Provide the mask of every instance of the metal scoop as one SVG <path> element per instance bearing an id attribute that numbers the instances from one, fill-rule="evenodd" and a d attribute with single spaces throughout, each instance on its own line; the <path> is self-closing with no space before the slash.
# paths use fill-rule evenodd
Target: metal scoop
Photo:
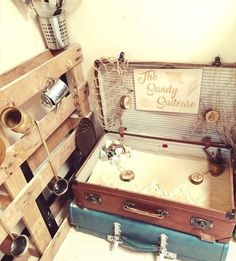
<path id="1" fill-rule="evenodd" d="M 11 255 L 14 257 L 22 256 L 23 255 L 27 252 L 29 245 L 29 240 L 27 236 L 22 234 L 23 235 L 16 235 L 11 233 L 0 218 L 0 224 L 4 230 L 5 230 L 8 235 L 3 241 L 0 246 L 0 249 L 4 254 Z"/>

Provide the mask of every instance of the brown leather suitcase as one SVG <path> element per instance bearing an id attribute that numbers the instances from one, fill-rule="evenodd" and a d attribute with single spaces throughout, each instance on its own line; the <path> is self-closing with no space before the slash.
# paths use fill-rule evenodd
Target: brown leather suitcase
<path id="1" fill-rule="evenodd" d="M 126 62 L 113 62 L 106 60 L 95 61 L 96 66 L 94 76 L 95 85 L 91 92 L 93 97 L 98 120 L 104 128 L 105 132 L 77 174 L 76 180 L 72 187 L 76 203 L 81 207 L 114 214 L 199 236 L 203 240 L 209 241 L 226 242 L 230 240 L 235 223 L 235 211 L 233 185 L 233 167 L 234 161 L 233 150 L 235 143 L 235 127 L 236 111 L 235 107 L 236 95 L 236 70 L 233 65 L 222 66 L 217 56 L 214 66 L 206 65 L 155 63 L 145 63 L 137 62 L 126 64 Z M 160 106 L 157 111 L 151 104 L 153 97 Z M 190 106 L 194 103 L 196 107 L 192 112 Z M 168 87 L 161 87 L 157 84 L 161 84 Z"/>

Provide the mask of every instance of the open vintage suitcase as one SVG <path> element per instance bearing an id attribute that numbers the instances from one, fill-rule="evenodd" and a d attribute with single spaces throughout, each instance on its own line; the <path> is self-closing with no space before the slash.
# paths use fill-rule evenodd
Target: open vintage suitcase
<path id="1" fill-rule="evenodd" d="M 111 242 L 113 247 L 120 246 L 128 247 L 132 250 L 143 252 L 151 252 L 155 255 L 159 255 L 169 259 L 187 261 L 224 261 L 227 255 L 228 249 L 228 244 L 222 243 L 216 243 L 204 242 L 195 236 L 145 223 L 132 220 L 118 216 L 92 210 L 84 209 L 77 206 L 75 202 L 72 202 L 69 207 L 69 216 L 70 224 L 74 226 L 77 230 L 102 238 Z"/>
<path id="2" fill-rule="evenodd" d="M 213 65 L 206 65 L 129 62 L 113 62 L 106 60 L 96 60 L 95 65 L 95 88 L 91 91 L 98 117 L 105 130 L 105 132 L 77 174 L 76 182 L 72 186 L 76 203 L 80 206 L 85 208 L 109 213 L 195 235 L 206 241 L 226 243 L 230 240 L 235 223 L 235 213 L 233 185 L 233 163 L 232 134 L 235 130 L 236 70 L 232 65 L 223 66 L 217 56 Z"/>

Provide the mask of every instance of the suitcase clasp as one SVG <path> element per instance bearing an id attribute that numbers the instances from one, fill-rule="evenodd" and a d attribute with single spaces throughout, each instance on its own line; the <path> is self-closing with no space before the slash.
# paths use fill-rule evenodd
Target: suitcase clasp
<path id="1" fill-rule="evenodd" d="M 100 204 L 102 203 L 102 199 L 100 195 L 99 194 L 91 193 L 86 193 L 84 194 L 86 201 L 88 201 L 95 204 Z"/>
<path id="2" fill-rule="evenodd" d="M 196 217 L 192 217 L 190 221 L 190 223 L 192 226 L 204 229 L 212 229 L 213 225 L 213 221 L 207 220 L 200 218 Z"/>

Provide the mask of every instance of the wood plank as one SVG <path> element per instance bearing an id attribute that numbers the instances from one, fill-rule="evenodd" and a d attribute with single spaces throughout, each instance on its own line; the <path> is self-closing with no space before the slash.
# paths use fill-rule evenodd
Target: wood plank
<path id="1" fill-rule="evenodd" d="M 78 92 L 79 99 L 79 103 L 80 107 L 81 115 L 85 117 L 86 116 L 91 112 L 89 102 L 87 97 L 89 96 L 89 90 L 88 85 L 84 85 L 86 86 L 80 86 Z"/>
<path id="2" fill-rule="evenodd" d="M 81 66 L 76 66 L 67 72 L 66 75 L 68 83 L 68 84 L 72 89 L 73 95 L 77 96 L 78 97 L 78 101 L 77 102 L 82 116 L 86 116 L 91 111 L 89 106 L 88 95 L 89 97 L 89 92 L 88 83 L 84 81 L 84 79 Z"/>
<path id="3" fill-rule="evenodd" d="M 14 258 L 14 261 L 25 261 L 29 260 L 30 256 L 31 256 L 29 251 L 27 251 L 24 255 L 17 257 Z"/>
<path id="4" fill-rule="evenodd" d="M 27 184 L 26 179 L 25 181 L 24 175 L 21 170 L 20 168 L 19 168 L 15 170 L 9 177 L 4 184 L 4 186 L 11 197 L 11 199 L 14 199 L 21 190 L 24 185 Z"/>
<path id="5" fill-rule="evenodd" d="M 56 199 L 50 207 L 50 209 L 54 217 L 56 217 L 60 211 L 66 203 L 68 199 L 66 199 L 68 198 L 62 195 L 61 197 L 57 197 Z"/>
<path id="6" fill-rule="evenodd" d="M 4 209 L 9 205 L 11 201 L 11 197 L 8 195 L 6 195 L 0 194 L 0 209 Z"/>
<path id="7" fill-rule="evenodd" d="M 37 67 L 29 72 L 21 76 L 15 80 L 3 86 L 0 90 L 0 107 L 4 106 L 8 103 L 10 99 L 13 104 L 17 107 L 24 103 L 29 99 L 39 92 L 45 87 L 42 85 L 43 81 L 49 76 L 55 79 L 59 78 L 62 74 L 66 73 L 69 69 L 80 63 L 82 61 L 82 57 L 81 50 L 79 45 L 74 45 L 60 53 L 56 56 L 42 64 Z"/>
<path id="8" fill-rule="evenodd" d="M 35 201 L 32 203 L 30 208 L 23 212 L 23 220 L 27 228 L 30 233 L 35 245 L 40 253 L 43 253 L 51 239 L 51 237 L 49 233 L 46 225 Z M 4 184 L 4 188 L 5 188 L 9 195 L 11 200 L 13 200 L 21 190 L 27 183 L 21 169 L 18 168 L 9 178 Z M 9 145 L 7 139 L 5 144 Z M 2 138 L 3 137 L 4 133 L 1 133 Z M 10 201 L 9 200 L 8 205 L 12 202 Z M 28 256 L 30 256 L 29 252 L 28 254 L 27 252 Z M 26 257 L 26 255 L 23 256 Z"/>
<path id="9" fill-rule="evenodd" d="M 32 256 L 30 256 L 28 260 L 29 261 L 38 261 L 39 259 L 39 258 Z"/>
<path id="10" fill-rule="evenodd" d="M 51 237 L 49 233 L 46 225 L 43 219 L 39 209 L 35 201 L 32 201 L 30 208 L 23 211 L 22 212 L 23 217 L 22 219 L 31 235 L 31 237 L 40 253 L 43 253 L 51 239 Z M 5 186 L 12 198 L 13 199 L 17 196 L 22 189 L 27 185 L 27 181 L 25 180 L 24 175 L 21 170 L 21 169 L 16 170 L 5 183 Z"/>
<path id="11" fill-rule="evenodd" d="M 5 182 L 9 175 L 25 161 L 42 143 L 40 136 L 36 127 L 34 127 L 29 134 L 24 136 L 14 144 L 7 149 L 6 157 L 0 168 L 0 185 Z M 74 110 L 73 99 L 71 95 L 62 100 L 59 110 L 54 110 L 49 113 L 41 120 L 40 120 L 38 124 L 41 129 L 43 133 L 44 138 L 47 139 L 58 127 L 61 124 L 66 120 Z"/>
<path id="12" fill-rule="evenodd" d="M 46 261 L 53 260 L 60 247 L 62 243 L 66 237 L 71 227 L 69 223 L 68 218 L 65 218 L 58 231 L 55 235 L 53 239 L 48 246 L 40 260 L 41 261 Z"/>
<path id="13" fill-rule="evenodd" d="M 32 203 L 31 208 L 24 212 L 23 215 L 23 220 L 31 235 L 38 250 L 42 253 L 44 251 L 51 239 L 51 237 L 39 210 L 36 203 Z M 8 205 L 5 206 L 5 209 L 11 202 L 11 201 L 18 193 L 27 183 L 25 179 L 24 180 L 23 172 L 22 174 L 20 169 L 18 172 L 14 172 L 12 176 L 8 179 L 5 185 L 6 188 L 11 196 L 10 200 L 8 201 Z"/>
<path id="14" fill-rule="evenodd" d="M 28 61 L 24 62 L 24 63 L 19 65 L 7 72 L 1 75 L 0 76 L 0 88 L 5 85 L 11 82 L 25 74 L 39 66 L 43 63 L 44 63 L 50 59 L 53 58 L 53 53 L 48 50 L 46 50 L 46 51 L 34 57 Z"/>
<path id="15" fill-rule="evenodd" d="M 40 260 L 38 259 L 42 256 L 41 255 L 35 248 L 33 248 L 30 244 L 28 250 L 23 256 L 16 257 L 15 256 L 14 261 L 35 261 Z"/>
<path id="16" fill-rule="evenodd" d="M 76 128 L 78 126 L 79 122 L 79 120 L 75 121 L 73 121 L 69 118 L 64 122 L 63 122 L 61 126 L 53 132 L 50 136 L 46 141 L 48 148 L 50 152 L 60 143 L 71 130 Z M 36 170 L 37 168 L 43 161 L 47 156 L 46 150 L 45 149 L 43 145 L 41 145 L 27 160 L 27 161 L 32 172 Z"/>
<path id="17" fill-rule="evenodd" d="M 4 143 L 6 148 L 7 150 L 7 148 L 10 144 L 8 140 L 8 139 L 3 131 L 2 126 L 0 126 L 0 137 Z"/>
<path id="18" fill-rule="evenodd" d="M 34 241 L 35 245 L 41 254 L 43 253 L 51 240 L 51 236 L 43 219 L 40 211 L 35 201 L 31 204 L 30 208 L 24 210 L 22 219 L 27 228 L 30 233 L 31 237 Z"/>
<path id="19" fill-rule="evenodd" d="M 10 231 L 19 221 L 22 217 L 24 212 L 30 209 L 32 204 L 38 196 L 43 190 L 47 185 L 52 178 L 53 174 L 50 166 L 48 162 L 46 162 L 37 173 L 36 173 L 34 177 L 21 191 L 11 203 L 2 213 L 1 216 L 2 220 Z M 54 168 L 57 172 L 59 170 L 66 160 L 75 149 L 75 130 L 65 141 L 65 142 L 58 147 L 55 152 L 51 154 L 51 160 L 53 163 Z M 6 236 L 6 233 L 1 226 L 0 229 L 0 244 Z"/>
<path id="20" fill-rule="evenodd" d="M 35 232 L 33 228 L 31 231 L 31 226 L 27 229 L 32 233 L 36 233 L 35 236 L 36 238 L 39 237 L 39 240 L 35 239 L 34 241 L 34 245 L 33 247 L 30 241 L 30 245 L 31 244 L 28 251 L 27 252 L 24 256 L 16 258 L 13 259 L 18 261 L 23 260 L 30 260 L 32 256 L 33 257 L 36 258 L 37 256 L 37 260 L 39 260 L 40 252 L 42 253 L 44 251 L 40 251 L 41 242 L 42 240 L 41 236 L 45 236 L 43 238 L 44 242 L 48 238 L 48 243 L 50 242 L 51 238 L 51 237 L 48 232 L 46 225 L 44 225 L 44 221 L 42 218 L 40 213 L 36 204 L 32 204 L 32 207 L 25 214 L 26 219 L 33 220 L 34 220 L 31 214 L 31 212 L 39 213 L 37 217 L 38 222 L 41 218 L 40 227 L 38 227 L 39 232 L 40 230 L 39 236 L 36 230 Z M 11 175 L 9 181 L 11 180 L 12 184 L 4 184 L 5 189 L 6 189 L 11 197 L 9 195 L 9 201 L 7 207 L 15 196 L 17 195 L 19 189 L 26 184 L 27 184 L 22 172 L 18 170 L 18 172 L 13 173 L 12 177 Z M 9 190 L 7 185 L 11 185 L 11 189 Z M 35 249 L 35 245 L 36 247 L 37 245 L 39 250 Z M 45 244 L 44 250 L 48 244 Z M 49 239 L 47 236 L 47 232 L 49 236 Z M 46 228 L 46 233 L 44 232 L 45 230 Z"/>

